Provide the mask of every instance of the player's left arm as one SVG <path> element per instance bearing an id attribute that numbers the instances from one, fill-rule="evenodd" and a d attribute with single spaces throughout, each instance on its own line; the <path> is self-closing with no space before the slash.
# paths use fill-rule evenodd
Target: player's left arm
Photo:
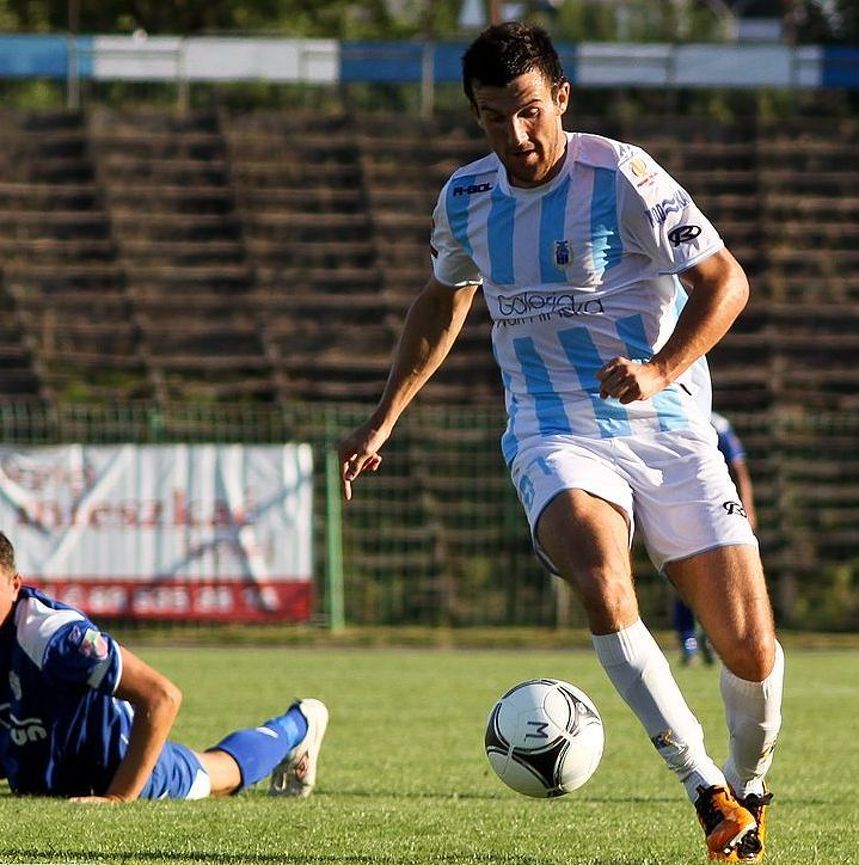
<path id="1" fill-rule="evenodd" d="M 598 372 L 602 398 L 615 397 L 623 404 L 650 398 L 673 382 L 696 361 L 716 345 L 729 329 L 748 301 L 749 285 L 743 269 L 725 247 L 677 275 L 690 290 L 690 297 L 679 317 L 673 333 L 661 348 L 648 362 L 641 363 L 620 356 L 610 361 Z"/>
<path id="2" fill-rule="evenodd" d="M 686 190 L 642 149 L 630 148 L 620 160 L 616 177 L 617 211 L 620 217 L 621 238 L 627 252 L 642 256 L 644 270 L 676 275 L 692 291 L 670 337 L 651 357 L 626 358 L 621 356 L 611 359 L 598 373 L 602 397 L 615 397 L 624 403 L 648 399 L 672 383 L 721 339 L 748 300 L 748 283 L 741 267 L 725 246 L 717 231 Z"/>
<path id="3" fill-rule="evenodd" d="M 717 344 L 729 329 L 748 301 L 749 287 L 744 271 L 730 252 L 723 247 L 711 256 L 678 275 L 690 291 L 690 296 L 679 317 L 672 334 L 659 351 L 645 364 L 621 357 L 615 358 L 598 371 L 602 397 L 614 396 L 623 404 L 650 398 L 673 382 L 696 361 Z"/>
<path id="4" fill-rule="evenodd" d="M 182 698 L 180 689 L 165 676 L 121 645 L 122 675 L 115 692 L 116 698 L 128 701 L 135 708 L 127 750 L 104 796 L 77 797 L 74 801 L 83 802 L 116 803 L 131 801 L 138 798 L 151 774 L 177 716 Z"/>

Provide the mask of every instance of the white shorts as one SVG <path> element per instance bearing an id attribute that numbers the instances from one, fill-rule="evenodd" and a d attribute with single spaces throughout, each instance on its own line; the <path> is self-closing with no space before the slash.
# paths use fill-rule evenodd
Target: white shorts
<path id="1" fill-rule="evenodd" d="M 523 444 L 511 467 L 511 476 L 529 520 L 536 553 L 553 572 L 552 564 L 537 542 L 535 530 L 540 515 L 551 500 L 563 490 L 580 489 L 622 508 L 628 518 L 630 544 L 637 523 L 651 560 L 660 572 L 665 564 L 725 545 L 758 545 L 719 447 L 714 429 L 705 432 L 690 429 L 643 436 L 596 439 L 559 435 L 534 440 L 534 445 Z"/>

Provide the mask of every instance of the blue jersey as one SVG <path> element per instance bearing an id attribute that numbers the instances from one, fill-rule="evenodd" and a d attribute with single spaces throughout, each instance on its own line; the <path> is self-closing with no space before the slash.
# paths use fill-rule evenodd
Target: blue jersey
<path id="1" fill-rule="evenodd" d="M 712 412 L 711 421 L 717 433 L 718 439 L 718 446 L 729 465 L 745 460 L 746 454 L 742 443 L 728 420 L 717 412 Z"/>
<path id="2" fill-rule="evenodd" d="M 107 789 L 125 752 L 133 715 L 131 705 L 112 696 L 122 676 L 120 646 L 77 610 L 48 597 L 33 588 L 23 587 L 10 616 L 0 630 L 0 766 L 13 792 L 22 794 L 77 795 L 101 794 Z"/>
<path id="3" fill-rule="evenodd" d="M 704 358 L 653 398 L 622 405 L 617 399 L 601 399 L 597 371 L 618 354 L 646 363 L 664 344 L 673 331 L 686 297 L 677 275 L 721 250 L 723 241 L 688 193 L 644 151 L 631 145 L 588 134 L 568 133 L 565 163 L 552 181 L 535 188 L 510 187 L 504 168 L 494 153 L 457 170 L 442 190 L 435 211 L 431 246 L 435 279 L 449 286 L 481 284 L 493 322 L 492 341 L 506 392 L 508 427 L 501 444 L 508 463 L 528 441 L 553 434 L 601 438 L 644 435 L 689 427 L 709 431 L 710 381 Z"/>

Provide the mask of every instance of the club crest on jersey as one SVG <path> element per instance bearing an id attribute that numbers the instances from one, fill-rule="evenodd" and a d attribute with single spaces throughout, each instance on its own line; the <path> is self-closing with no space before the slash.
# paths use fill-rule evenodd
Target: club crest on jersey
<path id="1" fill-rule="evenodd" d="M 555 241 L 554 248 L 554 261 L 556 266 L 560 269 L 566 268 L 572 262 L 572 252 L 570 246 L 570 242 L 566 240 Z"/>

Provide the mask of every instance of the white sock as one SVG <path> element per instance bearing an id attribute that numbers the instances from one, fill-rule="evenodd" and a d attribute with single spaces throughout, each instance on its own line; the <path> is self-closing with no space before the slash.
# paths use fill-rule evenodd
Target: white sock
<path id="1" fill-rule="evenodd" d="M 720 678 L 720 685 L 730 737 L 729 744 L 729 755 L 724 768 L 724 774 L 738 796 L 744 797 L 750 794 L 762 795 L 764 790 L 764 778 L 772 762 L 773 752 L 781 725 L 781 709 L 784 673 L 784 654 L 781 645 L 776 641 L 774 665 L 769 675 L 761 683 L 741 679 L 723 667 Z"/>
<path id="2" fill-rule="evenodd" d="M 698 797 L 697 786 L 725 785 L 725 777 L 705 751 L 702 727 L 689 709 L 672 675 L 667 659 L 640 618 L 634 625 L 613 634 L 591 636 L 597 656 L 617 691 L 638 717 L 659 753 L 684 785 L 693 804 Z"/>

